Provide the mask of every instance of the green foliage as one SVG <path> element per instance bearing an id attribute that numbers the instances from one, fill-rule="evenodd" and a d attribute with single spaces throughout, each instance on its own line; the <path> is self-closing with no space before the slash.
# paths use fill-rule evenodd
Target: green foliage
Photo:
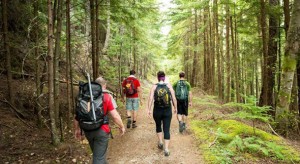
<path id="1" fill-rule="evenodd" d="M 300 154 L 288 146 L 278 137 L 258 129 L 256 129 L 256 134 L 253 133 L 252 127 L 237 121 L 233 120 L 220 120 L 215 122 L 210 120 L 210 121 L 198 121 L 192 121 L 191 127 L 194 132 L 196 137 L 200 142 L 199 146 L 204 152 L 205 163 L 235 163 L 239 161 L 256 161 L 260 158 L 271 158 L 275 161 L 282 163 L 296 162 L 300 162 Z"/>
<path id="2" fill-rule="evenodd" d="M 238 118 L 250 120 L 254 121 L 258 120 L 266 123 L 270 122 L 272 117 L 266 113 L 270 110 L 270 107 L 266 106 L 261 107 L 257 106 L 253 103 L 251 103 L 251 101 L 248 103 L 236 103 L 232 102 L 225 104 L 224 105 L 224 106 L 235 107 L 241 110 L 232 114 L 231 116 Z"/>

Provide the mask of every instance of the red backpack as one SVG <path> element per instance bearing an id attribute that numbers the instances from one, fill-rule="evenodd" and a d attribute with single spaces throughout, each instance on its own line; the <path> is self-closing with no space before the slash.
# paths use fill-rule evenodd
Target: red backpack
<path id="1" fill-rule="evenodd" d="M 134 79 L 126 79 L 125 82 L 124 93 L 127 95 L 135 95 L 133 94 L 137 93 L 137 89 L 135 85 L 134 84 Z"/>

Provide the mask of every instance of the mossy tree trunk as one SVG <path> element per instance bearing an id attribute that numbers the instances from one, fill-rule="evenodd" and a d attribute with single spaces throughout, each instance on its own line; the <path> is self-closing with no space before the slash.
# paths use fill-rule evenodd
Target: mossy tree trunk
<path id="1" fill-rule="evenodd" d="M 54 106 L 54 84 L 53 65 L 54 65 L 53 58 L 53 37 L 54 39 L 53 30 L 53 18 L 52 11 L 53 13 L 52 5 L 52 1 L 50 0 L 48 0 L 48 52 L 47 56 L 48 66 L 48 101 L 49 109 L 50 123 L 52 142 L 53 145 L 57 145 L 59 144 L 59 140 L 57 130 L 55 117 Z"/>
<path id="2" fill-rule="evenodd" d="M 59 62 L 61 58 L 61 49 L 60 45 L 61 39 L 62 21 L 62 5 L 63 0 L 58 0 L 57 9 L 56 7 L 57 19 L 56 29 L 55 38 L 55 42 L 54 61 L 54 96 L 55 108 L 54 106 L 55 112 L 55 119 L 59 124 L 60 102 L 60 84 L 59 80 L 60 75 Z"/>
<path id="3" fill-rule="evenodd" d="M 70 72 L 71 56 L 70 58 L 71 52 L 71 42 L 70 25 L 70 0 L 66 0 L 66 64 L 66 72 L 67 90 L 67 95 L 68 113 L 68 126 L 70 130 L 72 123 L 71 121 L 72 117 L 72 104 L 71 92 L 70 83 L 71 79 L 70 76 Z"/>
<path id="4" fill-rule="evenodd" d="M 285 50 L 284 58 L 282 68 L 281 85 L 278 98 L 278 105 L 276 111 L 276 121 L 278 124 L 277 128 L 280 133 L 285 134 L 287 135 L 289 122 L 288 118 L 291 93 L 294 77 L 297 61 L 300 51 L 300 18 L 299 20 L 300 14 L 300 0 L 295 0 L 294 3 L 292 15 L 286 43 Z"/>

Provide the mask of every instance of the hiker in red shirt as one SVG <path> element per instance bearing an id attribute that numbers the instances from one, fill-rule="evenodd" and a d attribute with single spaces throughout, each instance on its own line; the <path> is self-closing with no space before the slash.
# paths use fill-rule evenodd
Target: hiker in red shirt
<path id="1" fill-rule="evenodd" d="M 142 103 L 141 98 L 142 92 L 139 80 L 133 75 L 135 75 L 135 71 L 133 70 L 130 71 L 130 76 L 129 76 L 123 81 L 122 85 L 124 96 L 125 98 L 126 96 L 126 101 L 127 119 L 127 128 L 130 128 L 132 123 L 132 128 L 136 128 L 137 127 L 136 122 L 138 109 L 139 107 L 139 103 Z M 124 102 L 124 97 L 123 100 Z"/>
<path id="2" fill-rule="evenodd" d="M 89 143 L 91 149 L 93 153 L 93 164 L 106 164 L 107 162 L 106 157 L 108 145 L 108 142 L 110 134 L 110 129 L 108 124 L 103 124 L 98 130 L 88 131 L 84 131 L 84 133 Z M 103 112 L 106 114 L 110 114 L 113 120 L 119 128 L 121 136 L 125 133 L 125 128 L 123 124 L 122 120 L 119 114 L 116 109 L 117 107 L 115 103 L 113 102 L 115 101 L 109 93 L 105 92 L 106 88 L 106 82 L 101 76 L 94 81 L 102 86 L 103 94 Z M 82 135 L 80 127 L 79 128 L 78 116 L 76 115 L 74 120 L 75 134 L 75 138 L 81 140 Z"/>

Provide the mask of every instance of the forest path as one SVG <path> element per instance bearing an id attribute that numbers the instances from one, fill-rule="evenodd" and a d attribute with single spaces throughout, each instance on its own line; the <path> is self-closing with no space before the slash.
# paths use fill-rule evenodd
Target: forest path
<path id="1" fill-rule="evenodd" d="M 146 107 L 147 99 L 142 102 L 143 103 L 139 110 L 137 122 L 137 128 L 133 129 L 126 129 L 126 132 L 124 136 L 120 136 L 116 132 L 114 135 L 114 139 L 109 140 L 109 145 L 107 159 L 110 164 L 200 164 L 204 163 L 201 156 L 195 140 L 191 132 L 190 133 L 188 128 L 187 131 L 182 134 L 179 133 L 178 126 L 177 116 L 173 114 L 170 131 L 171 135 L 170 145 L 169 147 L 170 153 L 170 157 L 165 157 L 163 151 L 157 148 L 157 143 L 158 141 L 155 130 L 155 126 L 153 118 L 147 117 Z M 118 108 L 121 114 L 122 112 L 122 118 L 125 118 L 125 109 Z M 143 92 L 145 93 L 144 97 L 148 97 L 148 92 Z M 126 120 L 123 121 L 126 123 Z"/>

